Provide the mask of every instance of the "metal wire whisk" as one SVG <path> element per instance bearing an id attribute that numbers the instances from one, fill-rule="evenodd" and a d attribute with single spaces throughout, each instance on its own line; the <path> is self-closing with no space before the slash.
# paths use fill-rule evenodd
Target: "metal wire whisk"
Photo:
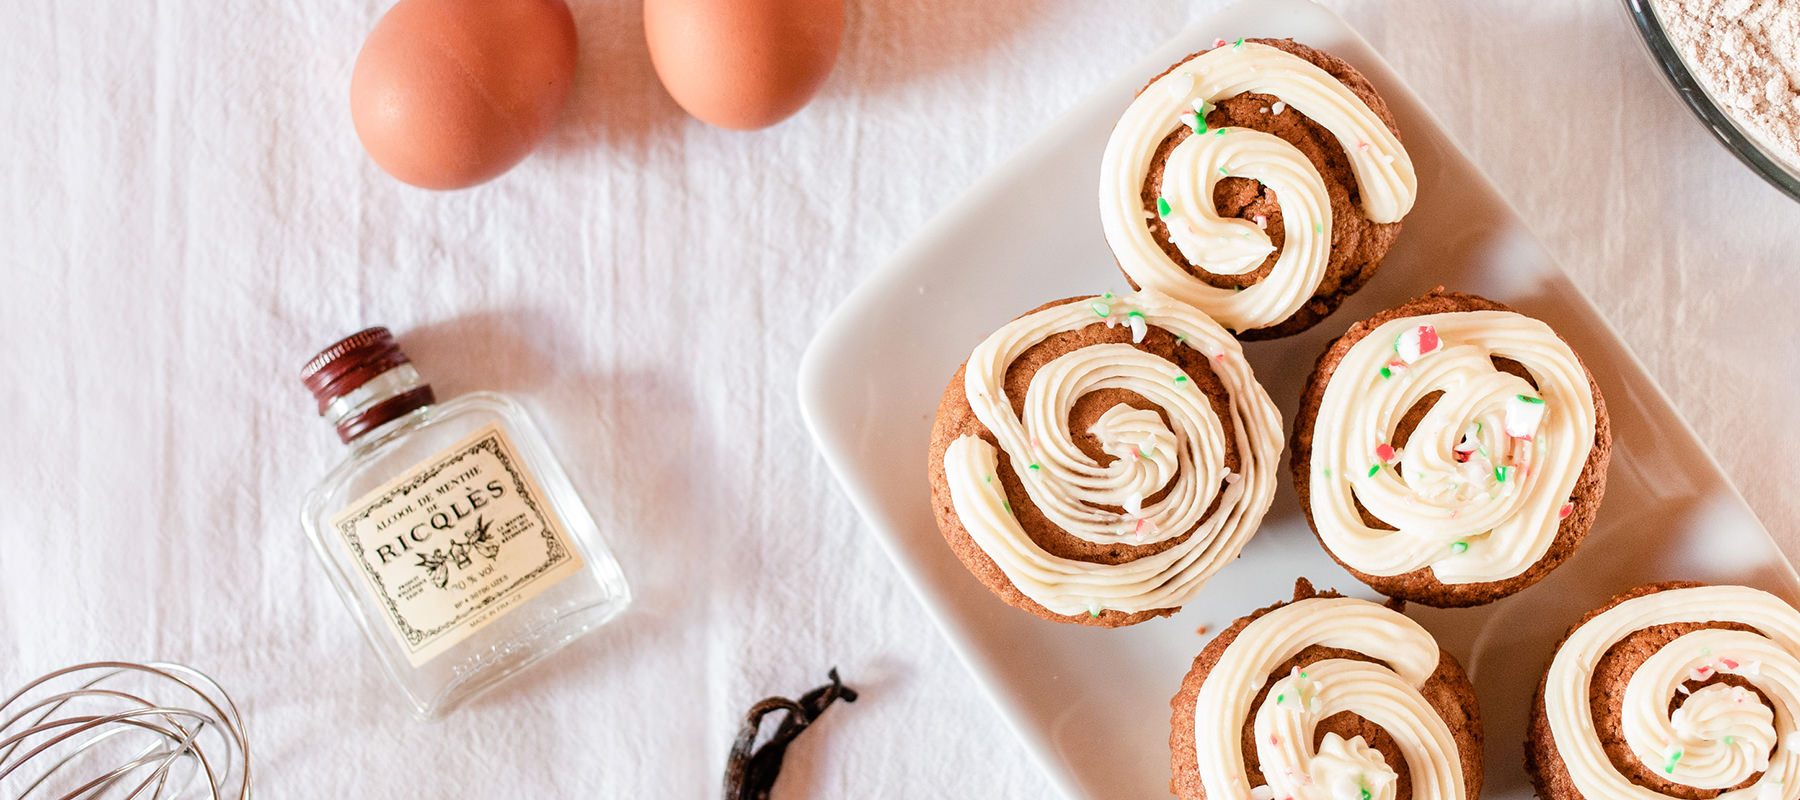
<path id="1" fill-rule="evenodd" d="M 251 783 L 246 739 L 238 710 L 216 681 L 189 667 L 168 663 L 94 662 L 56 670 L 33 681 L 0 703 L 0 798 L 82 800 L 115 797 L 177 800 L 186 797 L 249 800 Z"/>

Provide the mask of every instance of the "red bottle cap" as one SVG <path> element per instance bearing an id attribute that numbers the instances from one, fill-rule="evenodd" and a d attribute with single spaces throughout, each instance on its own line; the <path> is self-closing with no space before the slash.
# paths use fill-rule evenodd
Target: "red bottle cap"
<path id="1" fill-rule="evenodd" d="M 334 401 L 353 392 L 378 376 L 410 362 L 389 330 L 384 327 L 372 327 L 356 333 L 333 344 L 308 361 L 301 371 L 301 380 L 316 398 L 320 415 L 325 415 Z M 436 402 L 430 384 L 422 384 L 361 409 L 352 409 L 336 422 L 340 439 L 347 443 L 364 433 L 414 410 Z"/>

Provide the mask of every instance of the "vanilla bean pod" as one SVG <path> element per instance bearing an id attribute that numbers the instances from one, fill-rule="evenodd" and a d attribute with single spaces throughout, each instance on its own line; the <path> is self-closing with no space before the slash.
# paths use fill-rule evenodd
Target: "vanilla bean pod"
<path id="1" fill-rule="evenodd" d="M 836 668 L 829 670 L 830 683 L 807 692 L 796 701 L 780 697 L 769 697 L 755 704 L 745 716 L 729 755 L 724 782 L 724 800 L 768 800 L 789 744 L 835 701 L 855 702 L 858 693 L 841 683 Z M 753 749 L 763 717 L 778 711 L 787 712 L 768 741 L 762 747 Z"/>

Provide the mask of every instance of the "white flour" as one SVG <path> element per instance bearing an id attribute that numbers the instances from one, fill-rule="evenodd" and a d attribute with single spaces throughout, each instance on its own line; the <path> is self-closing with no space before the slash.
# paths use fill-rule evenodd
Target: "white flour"
<path id="1" fill-rule="evenodd" d="M 1656 11 L 1669 38 L 1695 76 L 1715 102 L 1766 149 L 1791 166 L 1800 169 L 1800 0 L 1654 0 Z"/>

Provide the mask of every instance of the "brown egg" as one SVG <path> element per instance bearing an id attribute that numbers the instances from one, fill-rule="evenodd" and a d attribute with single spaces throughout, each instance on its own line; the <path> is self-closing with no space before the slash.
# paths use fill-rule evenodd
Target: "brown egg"
<path id="1" fill-rule="evenodd" d="M 351 109 L 356 131 L 365 149 L 380 167 L 403 182 L 430 189 L 455 189 L 476 185 L 498 176 L 525 158 L 553 124 L 569 94 L 577 58 L 577 37 L 571 13 L 562 0 L 399 0 L 379 21 L 358 55 L 351 82 Z"/>
<path id="2" fill-rule="evenodd" d="M 788 117 L 804 106 L 828 76 L 838 52 L 844 20 L 844 0 L 644 0 L 646 38 L 655 70 L 671 96 L 691 115 L 721 128 L 747 130 L 767 127 Z"/>

